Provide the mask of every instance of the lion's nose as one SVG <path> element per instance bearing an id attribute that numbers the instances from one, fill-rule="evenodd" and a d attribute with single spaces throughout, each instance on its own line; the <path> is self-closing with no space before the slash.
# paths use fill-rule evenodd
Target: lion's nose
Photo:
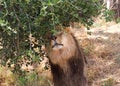
<path id="1" fill-rule="evenodd" d="M 53 35 L 49 38 L 52 40 L 56 40 L 57 38 L 57 37 Z"/>

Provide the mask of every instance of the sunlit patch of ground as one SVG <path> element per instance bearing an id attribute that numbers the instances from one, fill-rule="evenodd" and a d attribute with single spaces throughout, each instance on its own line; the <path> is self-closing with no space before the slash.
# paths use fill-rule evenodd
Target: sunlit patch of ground
<path id="1" fill-rule="evenodd" d="M 88 75 L 87 73 L 88 79 L 90 86 L 120 86 L 120 26 L 119 22 L 117 25 L 115 22 L 109 22 L 107 23 L 103 20 L 97 20 L 92 28 L 88 31 L 91 35 L 88 35 L 79 41 L 82 41 L 80 42 L 83 47 L 85 52 L 87 56 L 88 63 L 87 65 Z M 79 35 L 77 38 L 79 39 Z M 76 34 L 78 34 L 77 32 Z"/>

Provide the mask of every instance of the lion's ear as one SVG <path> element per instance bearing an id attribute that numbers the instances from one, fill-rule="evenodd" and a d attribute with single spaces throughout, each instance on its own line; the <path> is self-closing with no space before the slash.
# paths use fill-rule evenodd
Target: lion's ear
<path id="1" fill-rule="evenodd" d="M 65 30 L 65 32 L 70 34 L 74 35 L 75 31 L 74 28 L 70 27 L 66 27 Z"/>
<path id="2" fill-rule="evenodd" d="M 66 27 L 65 30 L 65 32 L 70 33 L 72 33 L 72 31 L 70 27 Z"/>

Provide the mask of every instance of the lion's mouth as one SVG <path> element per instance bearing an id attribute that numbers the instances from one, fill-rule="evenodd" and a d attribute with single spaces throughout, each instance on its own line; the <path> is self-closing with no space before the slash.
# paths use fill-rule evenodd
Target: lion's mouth
<path id="1" fill-rule="evenodd" d="M 57 46 L 63 46 L 63 44 L 57 43 L 55 40 L 54 43 L 52 46 L 52 48 L 56 47 Z"/>

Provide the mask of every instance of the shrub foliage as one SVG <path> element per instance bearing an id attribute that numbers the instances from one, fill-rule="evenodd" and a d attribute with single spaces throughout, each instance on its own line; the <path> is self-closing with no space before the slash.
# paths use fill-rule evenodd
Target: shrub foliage
<path id="1" fill-rule="evenodd" d="M 45 40 L 44 35 L 48 32 L 54 33 L 56 30 L 56 28 L 57 26 L 66 27 L 70 25 L 70 23 L 75 22 L 80 22 L 87 26 L 93 25 L 92 24 L 93 22 L 92 17 L 98 15 L 98 14 L 100 11 L 100 5 L 99 0 L 1 0 L 0 3 L 0 57 L 3 61 L 2 62 L 4 65 L 5 63 L 8 59 L 12 59 L 13 64 L 14 63 L 20 58 L 24 55 L 28 56 L 29 57 L 33 57 L 38 58 L 39 53 L 34 50 L 33 47 L 40 46 L 46 43 L 46 38 Z M 34 38 L 36 39 L 33 41 L 31 41 L 33 37 Z"/>

